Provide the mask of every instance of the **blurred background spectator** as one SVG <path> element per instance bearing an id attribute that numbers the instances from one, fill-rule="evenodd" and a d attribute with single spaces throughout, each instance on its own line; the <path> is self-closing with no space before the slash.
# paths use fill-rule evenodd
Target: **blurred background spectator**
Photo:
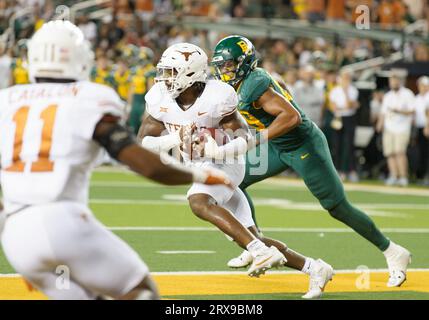
<path id="1" fill-rule="evenodd" d="M 383 131 L 383 151 L 384 155 L 387 159 L 389 171 L 389 177 L 386 181 L 386 185 L 393 185 L 408 186 L 408 168 L 407 149 L 410 139 L 412 125 L 413 115 L 415 111 L 415 104 L 414 95 L 412 91 L 404 87 L 404 78 L 394 74 L 389 79 L 389 83 L 390 91 L 387 92 L 383 99 L 381 113 L 377 125 L 377 131 Z"/>
<path id="2" fill-rule="evenodd" d="M 323 86 L 319 85 L 315 82 L 315 71 L 314 66 L 308 65 L 300 68 L 300 79 L 294 85 L 292 90 L 294 95 L 295 100 L 308 117 L 320 127 L 322 123 L 322 117 L 323 107 L 325 99 Z"/>
<path id="3" fill-rule="evenodd" d="M 427 0 L 247 0 L 99 0 L 97 5 L 77 11 L 74 17 L 76 23 L 93 45 L 96 56 L 96 63 L 91 74 L 93 81 L 113 87 L 127 103 L 129 115 L 128 124 L 134 132 L 138 129 L 144 109 L 144 96 L 153 83 L 156 62 L 165 48 L 174 43 L 186 41 L 202 47 L 209 55 L 219 39 L 232 33 L 247 32 L 256 48 L 260 66 L 266 68 L 280 85 L 289 91 L 303 110 L 325 133 L 338 170 L 342 177 L 357 182 L 359 174 L 365 177 L 383 178 L 386 161 L 382 154 L 381 134 L 374 133 L 366 147 L 354 148 L 356 126 L 375 129 L 380 113 L 386 130 L 390 123 L 385 114 L 399 115 L 389 109 L 381 111 L 382 100 L 386 100 L 387 79 L 382 80 L 377 74 L 393 67 L 387 62 L 395 52 L 404 55 L 399 61 L 417 65 L 405 84 L 417 93 L 416 80 L 429 61 L 429 41 L 428 37 L 429 7 Z M 0 88 L 29 81 L 26 63 L 26 40 L 45 22 L 58 17 L 58 4 L 74 7 L 84 1 L 60 0 L 0 0 Z M 423 99 L 421 91 L 417 101 L 420 109 L 413 115 L 401 115 L 400 127 L 409 127 L 409 118 L 415 118 L 419 164 L 413 179 L 423 179 L 428 172 L 423 162 L 429 155 L 429 147 L 424 135 L 424 112 L 420 103 Z M 370 9 L 371 36 L 374 29 L 380 37 L 370 37 L 356 33 L 355 23 L 361 13 L 355 9 L 363 5 Z M 247 30 L 247 25 L 237 27 L 237 21 L 246 22 L 258 21 L 258 28 Z M 352 75 L 341 73 L 342 68 L 352 66 Z M 375 67 L 371 64 L 373 58 L 386 60 Z M 340 129 L 334 131 L 335 124 L 342 124 Z M 359 67 L 359 63 L 368 63 L 368 67 Z M 332 29 L 335 34 L 321 32 Z M 276 25 L 285 21 L 290 25 Z M 291 31 L 291 23 L 297 29 Z M 201 27 L 211 22 L 210 27 Z M 194 19 L 188 24 L 187 19 Z"/>
<path id="4" fill-rule="evenodd" d="M 429 108 L 429 78 L 426 76 L 424 76 L 419 78 L 417 82 L 418 88 L 418 95 L 416 95 L 415 104 L 415 126 L 417 130 L 418 163 L 417 172 L 417 178 L 423 180 L 424 185 L 429 183 L 429 142 L 428 138 L 424 134 L 424 128 L 428 125 L 426 117 L 426 113 Z"/>
<path id="5" fill-rule="evenodd" d="M 333 156 L 334 162 L 342 180 L 348 179 L 352 182 L 358 182 L 358 177 L 356 171 L 354 152 L 354 145 L 356 125 L 356 112 L 359 107 L 358 96 L 358 90 L 352 84 L 352 78 L 351 73 L 347 71 L 343 71 L 338 78 L 338 84 L 331 90 L 329 95 L 331 112 L 335 115 L 330 125 L 334 130 L 332 139 L 333 151 Z"/>
<path id="6" fill-rule="evenodd" d="M 387 173 L 387 170 L 384 158 L 382 147 L 382 134 L 376 130 L 378 120 L 380 116 L 381 112 L 384 94 L 383 90 L 376 90 L 373 91 L 370 103 L 370 126 L 374 129 L 374 133 L 370 140 L 368 147 L 364 150 L 365 163 L 365 168 L 368 172 L 368 177 L 382 179 L 384 179 Z"/>

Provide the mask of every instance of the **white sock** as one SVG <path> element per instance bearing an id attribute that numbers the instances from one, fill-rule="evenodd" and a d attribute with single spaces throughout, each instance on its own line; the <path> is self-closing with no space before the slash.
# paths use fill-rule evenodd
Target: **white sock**
<path id="1" fill-rule="evenodd" d="M 305 261 L 305 263 L 301 271 L 306 274 L 310 275 L 311 272 L 315 264 L 315 260 L 312 258 L 306 258 Z"/>
<path id="2" fill-rule="evenodd" d="M 153 291 L 146 289 L 142 290 L 141 290 L 139 294 L 135 297 L 135 300 L 159 300 L 159 299 L 156 294 Z"/>
<path id="3" fill-rule="evenodd" d="M 251 241 L 246 247 L 249 252 L 252 256 L 254 258 L 259 254 L 261 250 L 267 249 L 267 247 L 261 240 L 257 239 Z"/>
<path id="4" fill-rule="evenodd" d="M 384 251 L 383 252 L 384 256 L 387 258 L 391 257 L 395 254 L 397 249 L 397 245 L 392 241 L 390 241 L 388 248 Z"/>

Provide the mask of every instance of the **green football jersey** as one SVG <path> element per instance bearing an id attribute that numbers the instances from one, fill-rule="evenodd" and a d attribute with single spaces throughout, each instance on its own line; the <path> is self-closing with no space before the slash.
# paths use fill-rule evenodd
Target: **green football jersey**
<path id="1" fill-rule="evenodd" d="M 274 121 L 275 117 L 264 111 L 262 107 L 255 107 L 255 103 L 270 86 L 277 92 L 286 98 L 300 114 L 302 121 L 300 125 L 291 131 L 281 136 L 275 138 L 270 141 L 284 151 L 290 151 L 300 147 L 312 128 L 312 123 L 309 119 L 294 101 L 290 93 L 282 88 L 271 76 L 268 72 L 261 68 L 257 68 L 251 71 L 247 77 L 243 79 L 237 90 L 239 102 L 238 107 L 239 111 L 249 125 L 259 131 L 268 127 Z"/>

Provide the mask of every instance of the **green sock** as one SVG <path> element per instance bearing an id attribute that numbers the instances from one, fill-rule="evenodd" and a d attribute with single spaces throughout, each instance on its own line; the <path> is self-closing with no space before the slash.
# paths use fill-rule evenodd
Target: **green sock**
<path id="1" fill-rule="evenodd" d="M 377 227 L 371 218 L 363 212 L 358 209 L 354 207 L 349 203 L 347 199 L 345 199 L 333 209 L 329 210 L 331 216 L 347 225 L 357 232 L 360 235 L 376 246 L 382 251 L 386 250 L 389 245 L 390 241 L 387 237 L 385 237 Z"/>

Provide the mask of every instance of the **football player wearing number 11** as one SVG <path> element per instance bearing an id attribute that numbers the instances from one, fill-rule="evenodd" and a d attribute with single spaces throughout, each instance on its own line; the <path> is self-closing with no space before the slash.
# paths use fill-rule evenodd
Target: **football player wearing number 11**
<path id="1" fill-rule="evenodd" d="M 411 260 L 411 255 L 409 251 L 393 242 L 381 233 L 369 216 L 350 204 L 346 197 L 343 186 L 334 167 L 325 137 L 319 128 L 302 112 L 289 93 L 281 88 L 277 82 L 263 69 L 257 67 L 257 61 L 253 44 L 245 37 L 234 35 L 220 40 L 215 48 L 211 63 L 214 67 L 218 78 L 234 87 L 238 94 L 239 100 L 238 109 L 249 125 L 257 129 L 260 141 L 268 141 L 268 155 L 265 161 L 268 168 L 265 174 L 252 174 L 252 168 L 258 163 L 258 159 L 252 159 L 256 152 L 248 153 L 246 163 L 246 175 L 240 187 L 245 193 L 251 206 L 254 218 L 254 208 L 251 200 L 246 191 L 247 187 L 257 182 L 278 174 L 291 167 L 301 176 L 308 188 L 319 201 L 323 208 L 329 212 L 331 216 L 347 225 L 378 248 L 385 256 L 389 270 L 389 278 L 387 283 L 389 287 L 400 286 L 406 279 L 406 269 Z M 240 256 L 231 260 L 228 265 L 232 267 L 243 267 L 252 262 L 252 257 L 247 252 L 243 252 Z M 260 143 L 256 148 L 262 148 Z"/>
<path id="2" fill-rule="evenodd" d="M 169 167 L 162 162 L 159 156 L 139 146 L 130 132 L 118 123 L 123 116 L 123 106 L 117 94 L 109 87 L 87 81 L 94 55 L 80 29 L 68 21 L 57 20 L 45 24 L 34 34 L 29 44 L 29 74 L 35 83 L 16 86 L 0 91 L 0 127 L 1 183 L 4 200 L 4 211 L 0 214 L 6 219 L 1 237 L 4 252 L 12 267 L 36 288 L 52 299 L 92 299 L 103 297 L 122 299 L 159 299 L 157 290 L 146 265 L 128 245 L 98 222 L 88 207 L 89 182 L 92 170 L 103 149 L 113 157 L 137 173 L 164 184 L 185 184 L 193 182 L 229 185 L 229 179 L 222 173 L 196 168 L 190 169 L 183 166 Z M 69 278 L 68 287 L 58 287 L 58 267 L 68 269 Z"/>

